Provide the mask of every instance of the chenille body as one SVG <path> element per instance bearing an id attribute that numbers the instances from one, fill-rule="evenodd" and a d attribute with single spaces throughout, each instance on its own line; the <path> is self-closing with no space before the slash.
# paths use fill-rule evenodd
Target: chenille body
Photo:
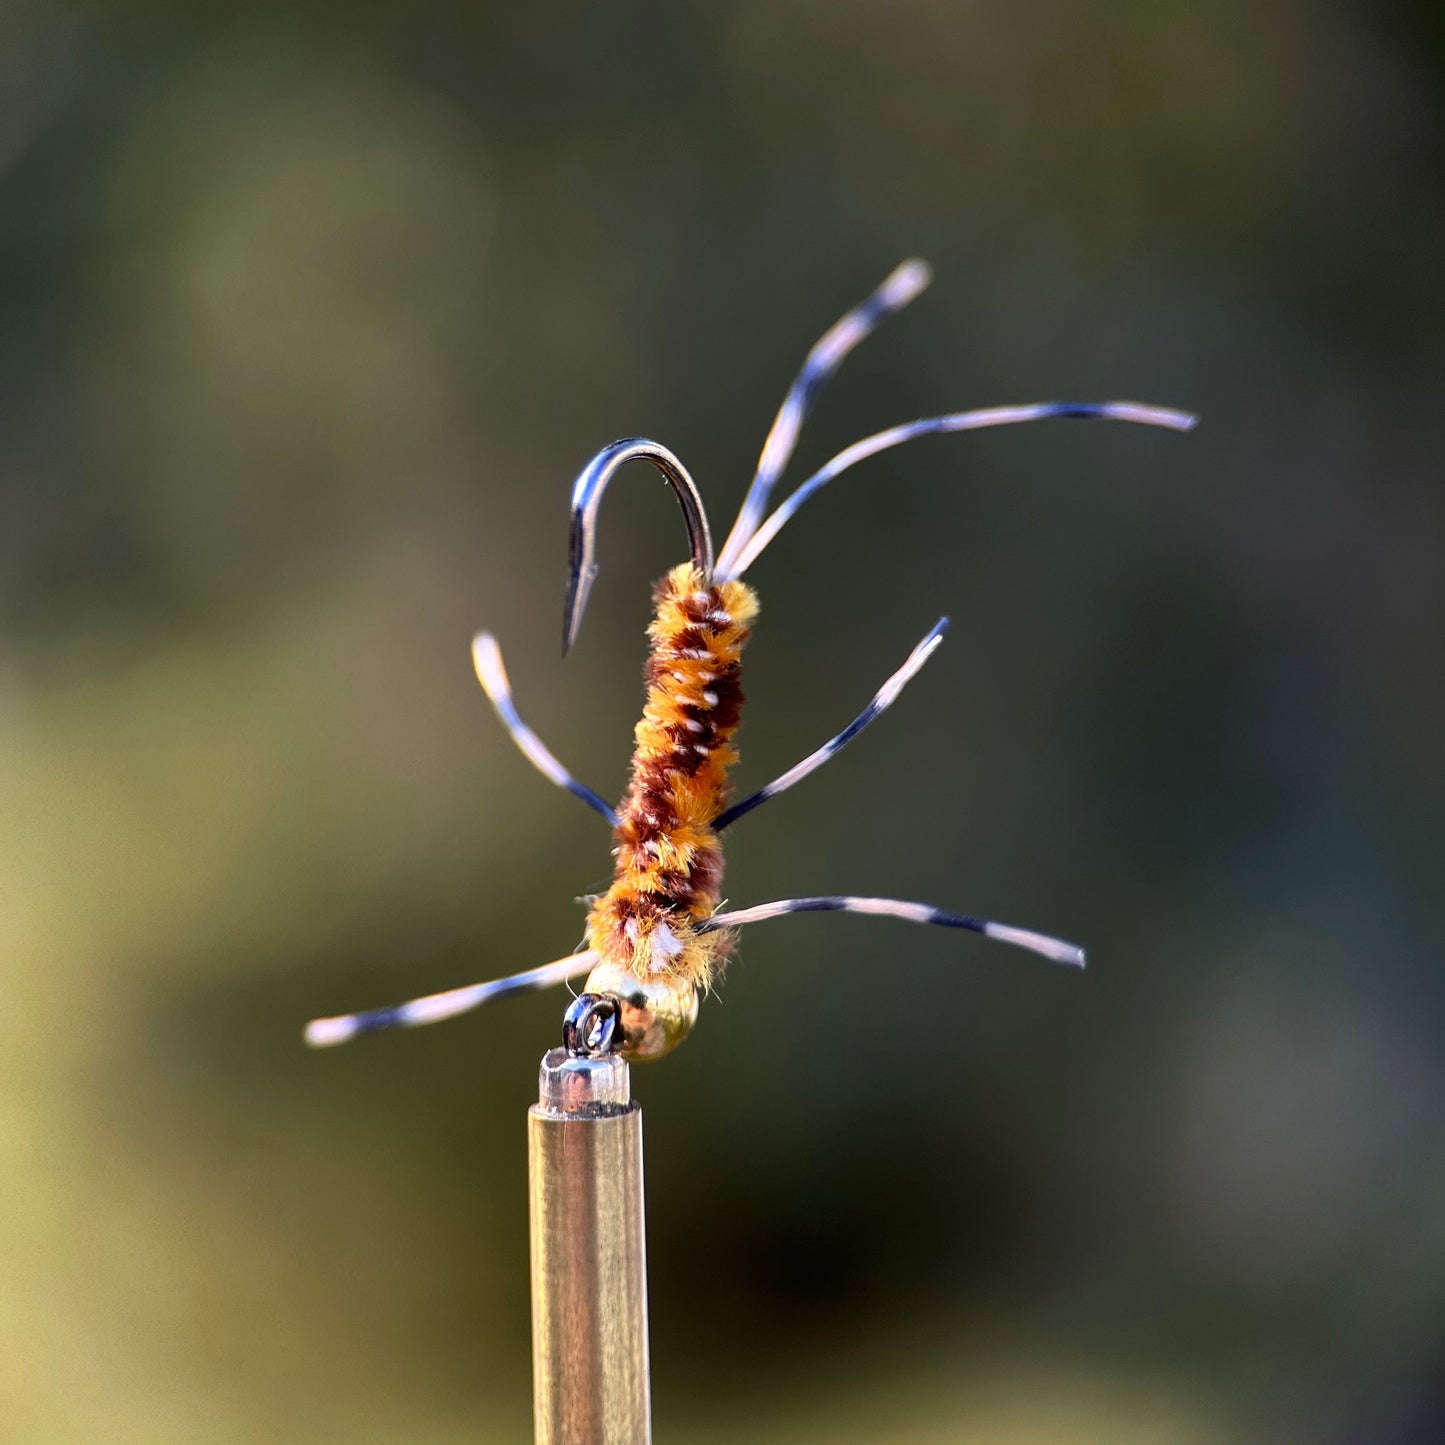
<path id="1" fill-rule="evenodd" d="M 645 704 L 636 730 L 629 788 L 618 809 L 614 832 L 615 876 L 610 890 L 594 904 L 587 921 L 587 943 L 603 961 L 626 969 L 640 980 L 664 974 L 706 990 L 731 942 L 727 930 L 700 931 L 697 925 L 712 917 L 720 901 L 724 863 L 721 839 L 714 826 L 730 795 L 729 773 L 739 757 L 733 745 L 742 706 L 741 655 L 759 606 L 749 586 L 737 581 L 710 585 L 693 563 L 675 566 L 656 586 L 645 675 Z"/>

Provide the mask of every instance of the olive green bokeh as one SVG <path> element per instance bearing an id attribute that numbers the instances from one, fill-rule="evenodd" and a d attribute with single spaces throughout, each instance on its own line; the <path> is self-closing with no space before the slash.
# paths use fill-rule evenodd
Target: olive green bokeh
<path id="1" fill-rule="evenodd" d="M 540 780 L 507 743 L 469 671 L 471 633 L 499 633 L 523 713 L 588 784 L 620 793 L 636 710 L 649 580 L 681 555 L 676 508 L 645 474 L 608 496 L 598 583 L 580 646 L 559 660 L 567 487 L 586 458 L 619 434 L 653 434 L 688 461 L 724 532 L 783 390 L 811 340 L 907 253 L 930 258 L 938 283 L 849 362 L 804 434 L 801 467 L 888 423 L 977 403 L 1124 396 L 1198 409 L 1194 436 L 1064 424 L 929 441 L 866 464 L 808 507 L 760 562 L 741 780 L 756 787 L 842 726 L 941 611 L 955 618 L 947 643 L 886 719 L 815 778 L 739 824 L 729 843 L 733 902 L 838 890 L 912 896 L 1080 938 L 1093 963 L 1081 978 L 976 939 L 868 919 L 812 915 L 757 927 L 684 1050 L 636 1079 L 646 1110 L 658 1438 L 678 1441 L 1417 1442 L 1445 1431 L 1445 972 L 1441 966 L 1445 767 L 1441 28 L 1428 7 L 1295 3 L 818 4 L 20 4 L 6 7 L 0 135 L 0 842 L 0 1438 L 26 1444 L 525 1440 L 529 1424 L 524 1117 L 561 998 L 518 998 L 462 1022 L 310 1055 L 303 1021 L 530 966 L 566 952 L 611 861 L 600 820 Z"/>

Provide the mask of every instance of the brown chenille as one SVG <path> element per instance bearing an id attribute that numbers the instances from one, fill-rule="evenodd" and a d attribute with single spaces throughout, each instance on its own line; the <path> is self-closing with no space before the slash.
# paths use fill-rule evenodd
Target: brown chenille
<path id="1" fill-rule="evenodd" d="M 724 855 L 713 823 L 725 807 L 730 791 L 728 772 L 738 759 L 730 740 L 738 727 L 741 704 L 740 656 L 759 606 L 752 589 L 737 580 L 709 586 L 694 563 L 675 566 L 654 588 L 654 617 L 648 629 L 650 649 L 645 672 L 646 696 L 642 718 L 636 727 L 630 786 L 618 812 L 614 835 L 616 864 L 613 885 L 589 912 L 587 942 L 604 961 L 620 965 L 640 978 L 663 972 L 706 989 L 730 946 L 726 932 L 699 932 L 694 925 L 712 914 L 720 902 Z"/>

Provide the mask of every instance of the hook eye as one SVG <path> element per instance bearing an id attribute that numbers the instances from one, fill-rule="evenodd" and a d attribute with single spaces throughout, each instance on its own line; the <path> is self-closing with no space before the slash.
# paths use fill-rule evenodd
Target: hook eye
<path id="1" fill-rule="evenodd" d="M 614 475 L 627 462 L 638 459 L 652 463 L 676 493 L 687 525 L 692 562 L 710 582 L 714 564 L 710 530 L 702 499 L 694 482 L 677 457 L 660 444 L 643 438 L 629 438 L 615 442 L 597 454 L 577 478 L 571 500 L 568 579 L 564 611 L 563 656 L 575 641 L 598 568 L 595 559 L 597 520 L 603 493 Z"/>
<path id="2" fill-rule="evenodd" d="M 575 998 L 564 1014 L 563 1027 L 563 1046 L 570 1057 L 588 1057 L 611 1053 L 618 1022 L 619 1002 L 614 996 L 584 993 Z"/>

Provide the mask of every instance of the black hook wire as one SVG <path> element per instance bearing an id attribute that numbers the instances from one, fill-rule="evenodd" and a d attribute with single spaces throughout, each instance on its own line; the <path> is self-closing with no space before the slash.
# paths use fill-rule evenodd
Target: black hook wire
<path id="1" fill-rule="evenodd" d="M 693 480 L 677 458 L 664 446 L 644 438 L 628 438 L 612 443 L 589 462 L 574 484 L 571 506 L 568 583 L 564 611 L 563 656 L 576 639 L 596 572 L 595 549 L 598 511 L 605 488 L 618 470 L 629 461 L 642 458 L 657 468 L 676 493 L 687 525 L 692 560 L 710 584 L 714 563 L 711 535 L 702 499 Z"/>
<path id="2" fill-rule="evenodd" d="M 620 1004 L 614 995 L 583 993 L 575 998 L 564 1014 L 562 1034 L 564 1048 L 570 1057 L 591 1057 L 611 1053 L 616 1035 Z"/>

